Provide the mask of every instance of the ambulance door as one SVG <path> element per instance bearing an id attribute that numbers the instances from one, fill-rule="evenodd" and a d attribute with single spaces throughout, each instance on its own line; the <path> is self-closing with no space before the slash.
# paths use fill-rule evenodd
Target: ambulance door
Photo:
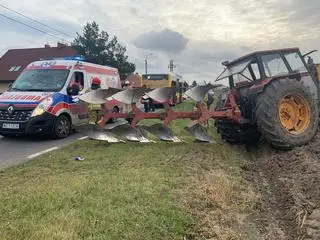
<path id="1" fill-rule="evenodd" d="M 73 121 L 73 125 L 77 126 L 80 125 L 89 123 L 89 112 L 88 103 L 85 102 L 76 97 L 84 93 L 89 89 L 88 84 L 87 76 L 85 72 L 80 70 L 75 70 L 72 74 L 71 78 L 70 85 L 75 84 L 79 86 L 80 90 L 78 94 L 77 95 L 73 96 L 69 96 L 71 104 L 69 105 L 70 109 L 69 108 L 70 112 L 74 115 L 72 117 Z"/>

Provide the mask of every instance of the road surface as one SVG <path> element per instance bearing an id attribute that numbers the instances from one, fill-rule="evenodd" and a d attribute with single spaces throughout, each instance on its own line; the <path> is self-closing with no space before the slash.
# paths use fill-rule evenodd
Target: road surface
<path id="1" fill-rule="evenodd" d="M 36 138 L 32 139 L 23 137 L 11 138 L 7 138 L 0 136 L 0 169 L 16 165 L 30 160 L 35 157 L 47 152 L 57 150 L 58 148 L 66 146 L 76 141 L 81 139 L 86 138 L 89 130 L 88 126 L 78 127 L 77 133 L 74 133 L 65 139 L 59 140 L 55 140 L 48 138 Z M 138 103 L 138 107 L 143 111 L 143 105 Z M 116 126 L 118 122 L 127 122 L 123 120 L 118 120 L 115 124 Z M 106 125 L 113 125 L 112 123 Z"/>
<path id="2" fill-rule="evenodd" d="M 58 148 L 65 146 L 85 137 L 87 132 L 85 130 L 74 133 L 67 138 L 60 140 L 54 140 L 49 138 L 31 139 L 21 137 L 13 138 L 5 138 L 0 135 L 0 169 L 19 164 L 25 162 L 46 152 L 52 151 Z"/>

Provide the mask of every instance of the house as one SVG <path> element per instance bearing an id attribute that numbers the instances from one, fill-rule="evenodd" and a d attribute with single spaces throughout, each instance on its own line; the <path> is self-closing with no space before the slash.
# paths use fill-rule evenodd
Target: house
<path id="1" fill-rule="evenodd" d="M 78 52 L 74 49 L 59 42 L 54 48 L 47 44 L 42 48 L 15 49 L 8 50 L 0 59 L 0 93 L 5 91 L 10 83 L 14 82 L 19 75 L 28 64 L 34 61 L 37 61 L 43 58 L 51 58 L 66 57 L 70 57 L 78 55 Z"/>

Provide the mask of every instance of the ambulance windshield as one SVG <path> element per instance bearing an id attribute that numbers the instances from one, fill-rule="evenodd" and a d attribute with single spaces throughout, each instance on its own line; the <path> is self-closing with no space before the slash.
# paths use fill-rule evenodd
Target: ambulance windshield
<path id="1" fill-rule="evenodd" d="M 10 89 L 10 91 L 29 91 L 50 92 L 57 92 L 61 90 L 64 86 L 66 81 L 69 74 L 69 70 L 53 69 L 37 69 L 33 70 L 29 70 L 22 72 L 22 73 L 13 84 Z"/>

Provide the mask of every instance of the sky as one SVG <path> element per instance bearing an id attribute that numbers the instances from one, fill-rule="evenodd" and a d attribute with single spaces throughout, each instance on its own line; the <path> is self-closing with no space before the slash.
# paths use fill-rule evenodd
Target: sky
<path id="1" fill-rule="evenodd" d="M 120 42 L 126 46 L 129 59 L 136 64 L 137 72 L 144 73 L 144 59 L 148 55 L 148 73 L 163 73 L 168 72 L 168 64 L 170 59 L 174 60 L 176 67 L 175 71 L 182 74 L 185 80 L 191 82 L 195 80 L 199 82 L 213 82 L 222 70 L 221 62 L 234 59 L 252 51 L 288 47 L 299 47 L 303 53 L 313 49 L 318 49 L 320 45 L 320 0 L 314 0 L 222 0 L 113 0 L 106 0 L 102 1 L 92 0 L 57 0 L 53 1 L 43 0 L 0 0 L 0 4 L 8 7 L 35 19 L 69 35 L 67 36 L 44 27 L 20 16 L 0 6 L 0 56 L 9 49 L 18 48 L 39 47 L 47 43 L 55 46 L 57 39 L 49 35 L 28 28 L 3 17 L 4 15 L 58 36 L 68 41 L 72 41 L 77 32 L 81 33 L 83 27 L 86 22 L 96 21 L 100 27 L 111 35 L 117 36 Z M 314 54 L 315 62 L 320 62 L 320 54 Z"/>

